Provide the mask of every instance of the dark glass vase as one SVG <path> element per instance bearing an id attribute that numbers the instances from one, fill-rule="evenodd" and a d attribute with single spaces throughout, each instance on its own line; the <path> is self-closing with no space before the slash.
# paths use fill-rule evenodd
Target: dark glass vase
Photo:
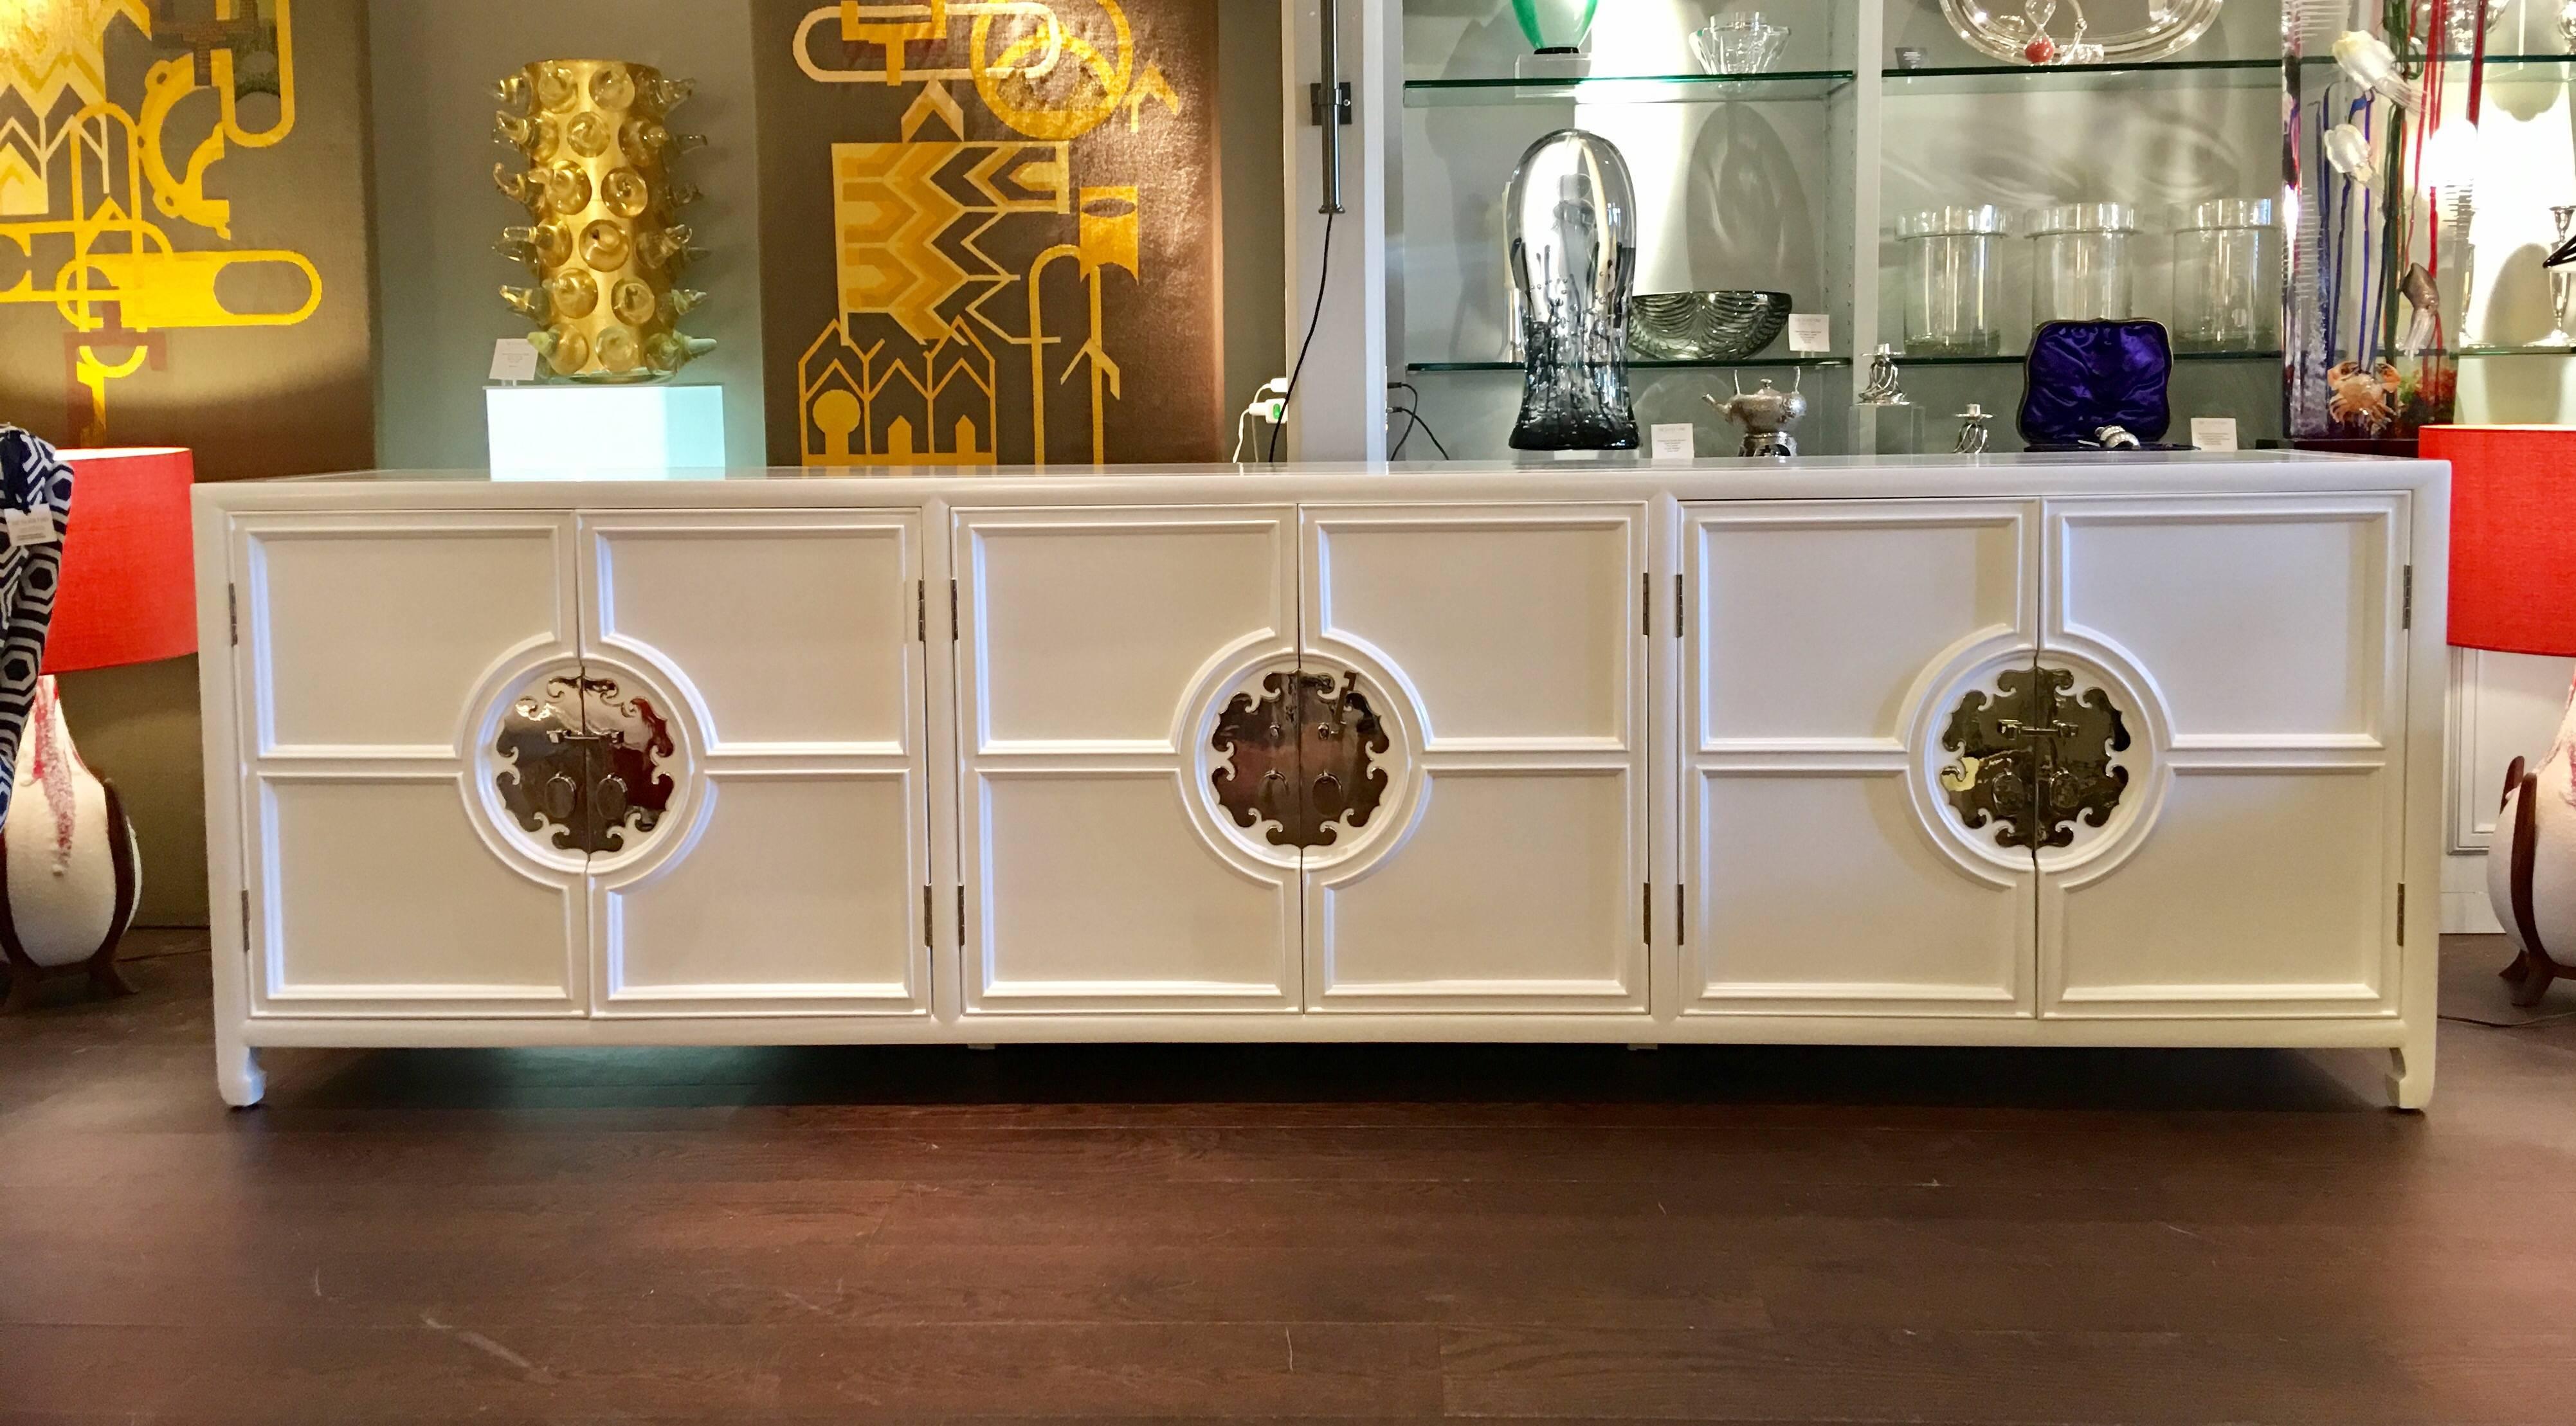
<path id="1" fill-rule="evenodd" d="M 1628 169 L 1617 147 L 1597 135 L 1569 128 L 1544 136 L 1525 153 L 1509 186 L 1506 215 L 1511 274 L 1519 304 L 1525 369 L 1524 399 L 1509 445 L 1520 450 L 1634 450 L 1639 444 L 1626 367 L 1628 305 L 1636 268 L 1634 192 Z"/>

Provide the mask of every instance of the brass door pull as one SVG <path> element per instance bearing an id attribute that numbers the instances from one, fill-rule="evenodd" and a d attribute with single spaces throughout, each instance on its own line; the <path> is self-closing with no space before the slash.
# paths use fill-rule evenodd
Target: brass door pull
<path id="1" fill-rule="evenodd" d="M 1939 771 L 1938 782 L 1969 829 L 1993 826 L 1999 846 L 2037 849 L 2072 845 L 2075 825 L 2105 826 L 2128 785 L 2129 772 L 2113 759 L 2131 745 L 2123 713 L 2099 687 L 2074 696 L 2075 676 L 2071 670 L 2036 666 L 2004 670 L 1996 679 L 1997 694 L 1971 690 L 1955 709 L 1941 742 L 1957 759 Z"/>
<path id="2" fill-rule="evenodd" d="M 1392 744 L 1354 675 L 1280 671 L 1265 677 L 1260 693 L 1237 693 L 1219 718 L 1209 744 L 1229 760 L 1210 774 L 1219 804 L 1246 830 L 1275 822 L 1267 837 L 1272 845 L 1306 847 L 1332 844 L 1346 818 L 1348 827 L 1364 827 L 1389 786 L 1388 772 L 1374 763 Z"/>

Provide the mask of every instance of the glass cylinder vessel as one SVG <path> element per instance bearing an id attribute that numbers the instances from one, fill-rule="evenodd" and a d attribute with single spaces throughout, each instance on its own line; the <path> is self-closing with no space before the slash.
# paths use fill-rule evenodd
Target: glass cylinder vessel
<path id="1" fill-rule="evenodd" d="M 2077 203 L 2043 209 L 2034 214 L 2029 233 L 2034 245 L 2034 323 L 2062 320 L 2125 319 L 2134 315 L 2134 264 L 2131 248 L 2138 225 L 2136 209 L 2123 203 Z"/>
<path id="2" fill-rule="evenodd" d="M 2280 347 L 2281 269 L 2273 203 L 2267 199 L 2227 199 L 2201 203 L 2187 210 L 2175 233 L 2173 339 L 2179 350 L 2210 352 L 2257 352 Z"/>
<path id="3" fill-rule="evenodd" d="M 2000 352 L 2004 338 L 2000 243 L 2009 230 L 2006 213 L 1991 204 L 1917 211 L 1898 220 L 1897 231 L 1904 257 L 1906 354 L 1922 356 L 1989 356 Z"/>
<path id="4" fill-rule="evenodd" d="M 1616 146 L 1589 131 L 1566 129 L 1542 137 L 1525 153 L 1511 181 L 1506 200 L 1508 255 L 1523 324 L 1524 401 L 1509 444 L 1523 450 L 1626 450 L 1639 445 L 1626 368 L 1627 312 L 1636 269 L 1635 200 L 1629 169 Z"/>

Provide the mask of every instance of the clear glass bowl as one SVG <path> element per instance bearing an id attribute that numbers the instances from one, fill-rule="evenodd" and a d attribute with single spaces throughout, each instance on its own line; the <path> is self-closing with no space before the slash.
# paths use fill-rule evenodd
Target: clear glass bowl
<path id="1" fill-rule="evenodd" d="M 1766 72 L 1774 66 L 1786 48 L 1792 32 L 1790 26 L 1768 22 L 1758 11 L 1712 17 L 1689 36 L 1691 49 L 1704 72 L 1714 75 L 1748 75 Z"/>

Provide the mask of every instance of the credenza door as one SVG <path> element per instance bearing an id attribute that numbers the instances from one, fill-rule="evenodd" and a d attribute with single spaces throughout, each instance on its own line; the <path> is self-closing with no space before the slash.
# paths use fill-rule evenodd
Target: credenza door
<path id="1" fill-rule="evenodd" d="M 251 1010 L 255 1016 L 508 1017 L 581 1015 L 589 1001 L 584 856 L 517 833 L 497 813 L 486 750 L 502 712 L 529 682 L 578 663 L 572 520 L 542 513 L 264 514 L 235 517 L 229 534 L 237 627 L 236 675 Z"/>
<path id="2" fill-rule="evenodd" d="M 1371 806 L 1345 813 L 1304 851 L 1307 1004 L 1320 1011 L 1470 1011 L 1644 1014 L 1650 992 L 1649 719 L 1646 608 L 1650 507 L 1639 504 L 1308 506 L 1302 511 L 1304 672 L 1354 690 L 1376 717 L 1383 746 L 1363 757 Z"/>
<path id="3" fill-rule="evenodd" d="M 906 510 L 596 512 L 581 517 L 582 645 L 592 710 L 648 708 L 668 733 L 673 802 L 658 823 L 591 857 L 591 947 L 595 1012 L 607 1016 L 925 1014 L 930 1010 L 928 804 L 924 759 L 926 602 L 919 516 Z"/>
<path id="4" fill-rule="evenodd" d="M 2052 1017 L 2368 1016 L 2397 1014 L 2403 821 L 2409 497 L 2399 494 L 2070 499 L 2048 502 L 2043 665 L 2063 666 L 2122 708 L 2131 741 L 2121 804 L 2103 826 L 2074 825 L 2070 844 L 2039 852 L 2041 1011 Z"/>
<path id="5" fill-rule="evenodd" d="M 1296 668 L 1297 521 L 1291 506 L 1160 508 L 1070 507 L 955 512 L 964 1006 L 973 1013 L 1283 1012 L 1300 1005 L 1299 850 L 1229 816 L 1211 794 L 1213 729 L 1227 708 Z"/>
<path id="6" fill-rule="evenodd" d="M 2029 851 L 1999 846 L 1987 830 L 1967 826 L 1941 793 L 1944 727 L 1958 701 L 2005 669 L 2030 664 L 2038 637 L 2039 510 L 2034 502 L 1927 501 L 1703 503 L 1684 506 L 1681 847 L 1684 883 L 1680 1007 L 1683 1014 L 2029 1016 L 2033 1008 L 2034 869 Z"/>

